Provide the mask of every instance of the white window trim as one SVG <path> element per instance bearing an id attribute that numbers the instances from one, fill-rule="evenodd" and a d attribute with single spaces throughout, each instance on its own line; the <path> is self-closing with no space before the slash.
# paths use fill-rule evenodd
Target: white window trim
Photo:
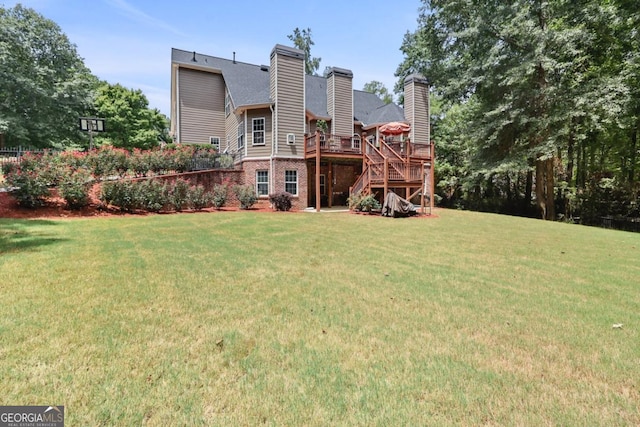
<path id="1" fill-rule="evenodd" d="M 354 134 L 352 138 L 352 149 L 361 149 L 362 145 L 361 137 L 357 134 Z M 357 140 L 357 145 L 356 143 Z"/>
<path id="2" fill-rule="evenodd" d="M 284 182 L 285 192 L 287 189 L 287 184 L 291 184 L 295 182 L 291 181 L 287 181 L 287 172 L 295 172 L 295 174 L 296 180 L 295 178 L 296 192 L 294 193 L 289 193 L 294 196 L 298 196 L 299 187 L 298 178 L 298 171 L 294 169 L 287 169 L 289 170 L 285 170 L 284 177 Z"/>
<path id="3" fill-rule="evenodd" d="M 260 197 L 268 197 L 269 193 L 269 170 L 265 170 L 263 169 L 261 170 L 256 170 L 255 175 L 256 184 L 255 188 L 256 194 Z M 263 172 L 266 173 L 266 181 L 264 182 L 259 182 L 258 179 L 259 172 Z M 266 183 L 266 194 L 260 194 L 259 189 L 259 184 L 265 185 Z"/>
<path id="4" fill-rule="evenodd" d="M 287 136 L 287 144 L 290 145 L 295 145 L 295 134 L 293 133 L 288 133 Z"/>
<path id="5" fill-rule="evenodd" d="M 231 111 L 231 98 L 229 93 L 227 93 L 225 97 L 225 116 L 227 117 L 230 115 Z"/>
<path id="6" fill-rule="evenodd" d="M 209 141 L 212 146 L 216 147 L 219 152 L 221 148 L 221 141 L 220 137 L 214 136 L 210 136 Z M 217 144 L 213 142 L 215 141 L 213 140 L 217 140 Z"/>
<path id="7" fill-rule="evenodd" d="M 266 145 L 266 121 L 265 117 L 257 117 L 252 119 L 252 124 L 251 128 L 252 132 L 252 145 L 257 146 L 262 146 Z M 255 131 L 255 122 L 261 120 L 262 120 L 263 126 L 263 130 L 259 131 Z M 261 131 L 262 135 L 262 143 L 256 143 L 255 140 L 256 133 L 260 133 Z"/>
<path id="8" fill-rule="evenodd" d="M 238 126 L 237 133 L 237 140 L 236 142 L 238 150 L 242 149 L 245 145 L 244 130 L 244 125 L 242 121 Z"/>

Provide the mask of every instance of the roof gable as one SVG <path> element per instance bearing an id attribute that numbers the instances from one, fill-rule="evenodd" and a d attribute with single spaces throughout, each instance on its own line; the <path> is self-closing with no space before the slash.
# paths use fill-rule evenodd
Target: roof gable
<path id="1" fill-rule="evenodd" d="M 172 62 L 199 69 L 208 70 L 222 74 L 235 108 L 244 108 L 254 106 L 262 106 L 273 103 L 270 94 L 269 66 L 263 65 L 255 65 L 172 48 Z M 377 95 L 359 90 L 353 90 L 353 102 L 354 120 L 362 122 L 364 126 L 368 126 L 379 123 L 404 120 L 403 109 L 394 103 L 386 104 Z M 305 109 L 315 117 L 328 119 L 330 115 L 327 111 L 327 78 L 320 76 L 305 75 Z"/>

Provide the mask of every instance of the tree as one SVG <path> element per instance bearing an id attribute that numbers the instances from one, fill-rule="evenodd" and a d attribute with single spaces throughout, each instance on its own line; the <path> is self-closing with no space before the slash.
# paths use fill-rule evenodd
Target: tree
<path id="1" fill-rule="evenodd" d="M 106 132 L 98 137 L 99 141 L 110 143 L 117 147 L 130 149 L 134 148 L 145 149 L 156 147 L 162 141 L 169 142 L 168 129 L 168 119 L 156 109 L 149 109 L 147 99 L 141 90 L 128 89 L 118 84 L 101 83 L 95 102 L 96 114 L 102 118 L 106 119 Z"/>
<path id="2" fill-rule="evenodd" d="M 389 92 L 382 82 L 376 81 L 375 80 L 364 84 L 363 91 L 375 94 L 383 100 L 385 104 L 390 104 L 393 100 L 393 96 Z"/>
<path id="3" fill-rule="evenodd" d="M 76 48 L 62 32 L 59 26 L 31 9 L 18 5 L 8 9 L 0 7 L 0 144 L 11 145 L 28 145 L 43 147 L 66 145 L 81 138 L 78 128 L 78 118 L 86 112 L 91 103 L 91 93 L 97 82 L 76 52 Z"/>
<path id="4" fill-rule="evenodd" d="M 473 143 L 473 150 L 469 150 L 473 168 L 489 178 L 497 173 L 505 175 L 527 171 L 535 174 L 535 198 L 540 216 L 546 219 L 555 219 L 555 179 L 562 161 L 560 153 L 567 149 L 569 139 L 585 140 L 599 127 L 614 122 L 627 101 L 627 89 L 605 56 L 609 54 L 611 41 L 609 23 L 622 22 L 613 2 L 590 0 L 578 2 L 559 1 L 519 0 L 513 2 L 477 0 L 467 1 L 425 0 L 420 16 L 418 31 L 406 35 L 401 49 L 405 55 L 405 61 L 398 68 L 396 75 L 402 78 L 415 71 L 429 76 L 438 94 L 451 105 L 473 101 L 474 108 L 470 112 L 474 127 L 465 131 Z M 527 189 L 532 187 L 527 179 Z"/>
<path id="5" fill-rule="evenodd" d="M 293 33 L 287 36 L 293 43 L 295 47 L 303 51 L 305 55 L 305 73 L 308 75 L 314 75 L 317 71 L 319 69 L 321 58 L 317 57 L 311 57 L 311 48 L 314 44 L 311 38 L 311 29 L 309 28 L 300 30 L 297 26 L 293 31 Z"/>

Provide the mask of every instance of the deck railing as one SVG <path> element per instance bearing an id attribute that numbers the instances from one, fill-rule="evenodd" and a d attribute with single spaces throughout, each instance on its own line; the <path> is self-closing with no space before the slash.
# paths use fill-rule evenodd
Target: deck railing
<path id="1" fill-rule="evenodd" d="M 350 136 L 343 136 L 328 134 L 320 134 L 320 148 L 321 154 L 345 154 L 362 155 L 362 144 L 359 138 L 355 138 Z M 312 155 L 316 153 L 316 135 L 312 134 L 307 136 L 305 140 L 305 151 L 307 155 Z"/>

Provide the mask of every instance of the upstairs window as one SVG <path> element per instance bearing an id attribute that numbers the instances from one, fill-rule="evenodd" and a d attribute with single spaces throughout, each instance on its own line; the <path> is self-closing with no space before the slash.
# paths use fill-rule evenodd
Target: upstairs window
<path id="1" fill-rule="evenodd" d="M 354 134 L 354 135 L 352 138 L 352 148 L 356 150 L 360 150 L 361 146 L 361 140 L 359 135 L 358 134 Z"/>
<path id="2" fill-rule="evenodd" d="M 211 136 L 210 139 L 210 143 L 215 149 L 219 151 L 220 149 L 220 138 L 218 137 Z"/>
<path id="3" fill-rule="evenodd" d="M 225 115 L 228 117 L 231 111 L 231 99 L 229 94 L 227 93 L 225 97 Z"/>
<path id="4" fill-rule="evenodd" d="M 238 149 L 244 148 L 244 123 L 242 122 L 238 125 L 237 136 L 237 141 Z"/>
<path id="5" fill-rule="evenodd" d="M 252 120 L 253 140 L 253 145 L 265 145 L 265 118 L 255 118 Z"/>

